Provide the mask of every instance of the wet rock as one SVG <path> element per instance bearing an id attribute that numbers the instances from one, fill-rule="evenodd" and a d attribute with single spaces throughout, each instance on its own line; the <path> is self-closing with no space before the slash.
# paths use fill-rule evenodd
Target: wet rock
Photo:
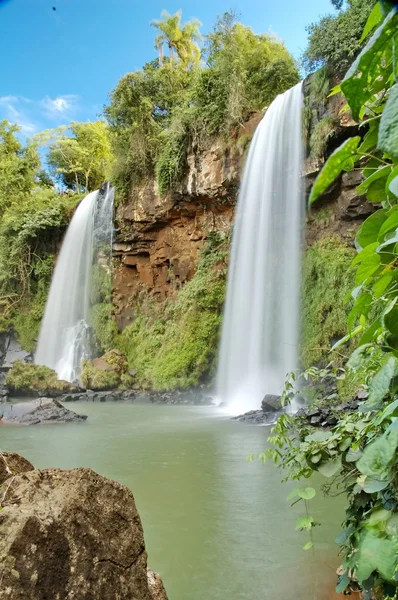
<path id="1" fill-rule="evenodd" d="M 282 409 L 281 396 L 277 395 L 275 395 L 267 394 L 262 401 L 261 406 L 263 411 L 267 412 L 278 411 Z"/>
<path id="2" fill-rule="evenodd" d="M 2 485 L 8 478 L 34 469 L 34 467 L 28 460 L 21 456 L 15 453 L 11 452 L 0 452 L 0 485 Z"/>
<path id="3" fill-rule="evenodd" d="M 147 569 L 147 574 L 148 586 L 150 594 L 151 600 L 168 600 L 167 594 L 165 589 L 161 578 L 159 574 L 154 572 L 150 569 Z"/>
<path id="4" fill-rule="evenodd" d="M 0 570 L 2 574 L 1 598 L 5 600 L 82 599 L 108 600 L 115 598 L 142 600 L 166 600 L 167 596 L 162 588 L 159 576 L 147 571 L 147 558 L 141 521 L 135 505 L 133 494 L 124 486 L 99 475 L 89 469 L 80 468 L 71 470 L 51 469 L 30 471 L 15 477 L 10 485 L 6 481 L 0 488 L 2 507 L 0 514 Z"/>
<path id="5" fill-rule="evenodd" d="M 87 416 L 78 414 L 65 408 L 59 401 L 49 398 L 44 398 L 24 402 L 0 405 L 0 424 L 15 425 L 31 425 L 76 422 L 82 422 L 86 420 Z"/>
<path id="6" fill-rule="evenodd" d="M 234 417 L 231 419 L 234 420 L 250 424 L 257 425 L 269 425 L 273 424 L 282 413 L 282 411 L 278 411 L 266 412 L 262 410 L 252 410 L 248 412 Z"/>

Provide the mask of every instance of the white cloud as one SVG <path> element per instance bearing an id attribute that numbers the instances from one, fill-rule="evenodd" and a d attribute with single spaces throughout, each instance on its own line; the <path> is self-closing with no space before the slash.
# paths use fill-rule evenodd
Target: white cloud
<path id="1" fill-rule="evenodd" d="M 41 100 L 40 104 L 47 118 L 53 119 L 55 120 L 61 117 L 71 117 L 75 112 L 77 108 L 77 103 L 79 99 L 78 95 L 69 94 L 59 96 L 53 99 L 47 96 Z"/>
<path id="2" fill-rule="evenodd" d="M 29 99 L 23 97 L 9 96 L 0 97 L 0 107 L 1 117 L 6 119 L 11 122 L 15 123 L 20 127 L 22 134 L 27 136 L 32 135 L 37 132 L 38 126 L 33 121 L 25 112 L 21 105 L 24 103 L 30 103 Z"/>

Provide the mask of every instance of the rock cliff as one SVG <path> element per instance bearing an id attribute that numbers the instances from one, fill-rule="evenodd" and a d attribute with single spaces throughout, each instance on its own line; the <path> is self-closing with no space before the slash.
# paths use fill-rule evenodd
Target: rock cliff
<path id="1" fill-rule="evenodd" d="M 162 301 L 194 276 L 199 255 L 212 231 L 226 232 L 231 230 L 239 185 L 245 157 L 242 140 L 247 143 L 261 119 L 262 113 L 256 113 L 228 145 L 222 141 L 214 141 L 206 151 L 199 152 L 196 148 L 190 148 L 184 176 L 178 187 L 164 197 L 159 194 L 154 179 L 133 191 L 127 204 L 117 207 L 117 234 L 113 248 L 116 265 L 114 305 L 118 324 L 122 329 L 134 320 L 134 304 L 143 289 Z M 306 238 L 308 246 L 326 235 L 336 234 L 351 244 L 359 224 L 376 208 L 362 196 L 357 196 L 356 187 L 360 182 L 360 171 L 353 171 L 342 176 L 330 189 L 307 216 Z M 306 102 L 312 115 L 310 128 L 313 132 L 318 123 L 328 117 L 334 119 L 334 128 L 325 145 L 324 156 L 318 157 L 308 156 L 305 162 L 303 176 L 306 197 L 326 158 L 357 127 L 348 114 L 341 111 L 343 100 L 333 97 L 324 105 L 312 106 L 310 98 L 310 85 L 307 81 L 304 86 Z"/>

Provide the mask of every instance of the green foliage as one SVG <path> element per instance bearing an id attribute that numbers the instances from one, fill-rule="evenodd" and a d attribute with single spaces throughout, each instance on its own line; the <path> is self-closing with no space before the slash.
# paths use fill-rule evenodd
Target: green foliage
<path id="1" fill-rule="evenodd" d="M 323 16 L 318 23 L 313 23 L 306 28 L 310 39 L 302 58 L 302 64 L 308 73 L 326 64 L 335 72 L 343 74 L 361 49 L 362 43 L 361 36 L 366 22 L 375 4 L 375 0 L 349 0 L 346 10 L 339 11 L 337 15 L 331 15 Z"/>
<path id="2" fill-rule="evenodd" d="M 161 19 L 152 21 L 151 25 L 157 28 L 160 32 L 155 41 L 155 47 L 159 52 L 160 61 L 162 60 L 164 52 L 164 44 L 168 46 L 171 60 L 175 59 L 174 51 L 184 68 L 188 68 L 189 66 L 199 64 L 200 57 L 201 53 L 196 41 L 201 41 L 202 37 L 199 30 L 202 23 L 197 19 L 193 19 L 182 26 L 181 23 L 182 10 L 177 11 L 174 15 L 170 15 L 166 10 L 162 10 Z"/>
<path id="3" fill-rule="evenodd" d="M 310 206 L 321 194 L 325 192 L 328 188 L 341 173 L 343 171 L 350 172 L 354 167 L 355 163 L 358 158 L 358 154 L 357 149 L 361 139 L 359 136 L 347 139 L 337 150 L 336 149 L 328 159 L 324 167 L 318 176 L 311 191 L 309 202 Z"/>
<path id="4" fill-rule="evenodd" d="M 302 344 L 301 351 L 301 361 L 305 368 L 324 359 L 328 353 L 332 343 L 344 335 L 347 329 L 347 316 L 348 312 L 346 298 L 354 283 L 354 270 L 350 268 L 354 253 L 352 249 L 342 243 L 338 237 L 326 237 L 306 250 L 304 258 L 302 276 L 302 319 L 303 325 L 301 335 Z"/>
<path id="5" fill-rule="evenodd" d="M 318 122 L 314 128 L 309 141 L 310 150 L 313 157 L 317 157 L 319 158 L 323 157 L 327 148 L 329 140 L 335 133 L 337 122 L 335 118 L 331 116 L 326 116 Z"/>
<path id="6" fill-rule="evenodd" d="M 17 202 L 19 198 L 31 191 L 35 184 L 40 162 L 35 145 L 30 143 L 23 147 L 15 135 L 19 132 L 18 126 L 9 124 L 7 121 L 0 121 L 0 216 L 4 213 L 5 209 L 13 202 Z"/>
<path id="7" fill-rule="evenodd" d="M 78 193 L 92 191 L 98 188 L 108 178 L 110 165 L 112 158 L 108 128 L 107 124 L 103 121 L 81 123 L 73 122 L 69 125 L 46 131 L 35 137 L 39 144 L 44 144 L 49 147 L 47 160 L 52 174 L 65 187 Z"/>
<path id="8" fill-rule="evenodd" d="M 113 319 L 113 305 L 110 303 L 97 303 L 91 308 L 89 321 L 92 329 L 93 339 L 96 348 L 99 352 L 103 352 L 114 346 L 115 339 L 117 335 L 118 331 L 117 327 Z"/>
<path id="9" fill-rule="evenodd" d="M 97 390 L 97 391 L 114 389 L 118 387 L 121 379 L 120 373 L 116 370 L 112 369 L 107 370 L 98 368 L 89 360 L 82 360 L 82 368 L 80 378 L 81 383 L 86 389 Z"/>
<path id="10" fill-rule="evenodd" d="M 110 126 L 112 147 L 115 158 L 112 170 L 112 178 L 122 198 L 127 198 L 133 189 L 155 173 L 160 192 L 165 194 L 178 181 L 185 165 L 187 148 L 191 144 L 204 146 L 212 136 L 222 135 L 228 140 L 238 136 L 240 126 L 254 110 L 263 109 L 279 94 L 299 81 L 298 71 L 294 61 L 283 44 L 272 35 L 257 35 L 249 28 L 237 22 L 232 14 L 228 13 L 219 18 L 213 31 L 207 37 L 204 51 L 205 65 L 198 64 L 194 53 L 188 50 L 185 59 L 181 47 L 181 33 L 180 14 L 172 15 L 165 14 L 163 20 L 154 24 L 163 31 L 156 44 L 161 48 L 165 42 L 171 47 L 171 57 L 159 59 L 145 65 L 142 69 L 124 76 L 110 96 L 110 104 L 103 110 Z M 191 37 L 195 22 L 187 34 Z M 176 60 L 174 49 L 180 58 Z"/>
<path id="11" fill-rule="evenodd" d="M 356 237 L 357 255 L 352 263 L 356 270 L 355 286 L 351 293 L 353 303 L 348 319 L 349 339 L 354 332 L 360 335 L 358 346 L 352 353 L 346 365 L 346 372 L 353 383 L 367 393 L 368 397 L 356 410 L 346 414 L 336 414 L 338 424 L 329 431 L 316 431 L 305 421 L 285 414 L 277 423 L 270 438 L 271 448 L 264 453 L 263 460 L 271 458 L 283 468 L 287 479 L 309 478 L 315 471 L 329 479 L 328 490 L 337 489 L 347 497 L 347 509 L 342 534 L 335 540 L 340 544 L 344 571 L 336 587 L 339 592 L 348 591 L 353 578 L 366 597 L 396 598 L 398 594 L 397 476 L 398 452 L 398 239 L 398 199 L 394 182 L 398 173 L 396 146 L 396 127 L 395 52 L 398 30 L 397 11 L 393 10 L 385 18 L 351 68 L 341 86 L 353 115 L 357 120 L 370 115 L 368 130 L 361 144 L 359 137 L 349 139 L 328 161 L 313 187 L 309 203 L 314 201 L 340 173 L 360 161 L 365 180 L 358 188 L 358 193 L 365 193 L 372 202 L 380 203 L 383 207 L 370 216 L 361 226 Z M 295 382 L 297 378 L 294 374 L 287 383 L 284 398 L 289 400 L 297 393 Z M 384 8 L 384 2 L 380 11 L 372 14 L 365 35 L 371 31 Z M 314 524 L 310 518 L 302 526 L 311 531 Z"/>
<path id="12" fill-rule="evenodd" d="M 225 297 L 226 275 L 226 263 L 229 244 L 229 237 L 213 234 L 204 252 L 195 275 L 178 293 L 175 298 L 165 300 L 163 304 L 153 303 L 146 308 L 142 306 L 138 312 L 140 316 L 120 335 L 118 342 L 119 347 L 127 356 L 130 368 L 134 369 L 138 383 L 143 387 L 160 390 L 190 387 L 199 383 L 214 370 L 222 308 Z"/>
<path id="13" fill-rule="evenodd" d="M 33 392 L 39 393 L 60 394 L 75 391 L 74 386 L 68 382 L 58 379 L 57 373 L 48 367 L 31 363 L 28 364 L 21 361 L 15 361 L 12 367 L 6 377 L 6 384 L 13 392 L 21 394 L 30 394 Z"/>

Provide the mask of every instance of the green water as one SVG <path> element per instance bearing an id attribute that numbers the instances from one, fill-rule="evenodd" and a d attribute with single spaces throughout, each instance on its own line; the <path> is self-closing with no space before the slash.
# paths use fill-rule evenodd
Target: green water
<path id="1" fill-rule="evenodd" d="M 0 449 L 15 451 L 25 456 L 38 467 L 90 467 L 100 473 L 125 484 L 133 491 L 143 523 L 150 566 L 162 575 L 170 600 L 328 600 L 334 585 L 337 547 L 332 541 L 338 531 L 343 512 L 338 501 L 324 500 L 321 494 L 313 502 L 312 515 L 323 524 L 315 530 L 315 553 L 305 552 L 301 549 L 308 540 L 308 534 L 295 531 L 295 519 L 303 514 L 303 506 L 289 507 L 286 498 L 292 485 L 280 483 L 280 475 L 273 465 L 246 461 L 247 456 L 264 450 L 267 428 L 249 426 L 218 416 L 215 409 L 194 407 L 123 404 L 84 404 L 73 404 L 73 409 L 90 416 L 85 424 L 29 427 L 4 427 L 0 429 Z"/>

